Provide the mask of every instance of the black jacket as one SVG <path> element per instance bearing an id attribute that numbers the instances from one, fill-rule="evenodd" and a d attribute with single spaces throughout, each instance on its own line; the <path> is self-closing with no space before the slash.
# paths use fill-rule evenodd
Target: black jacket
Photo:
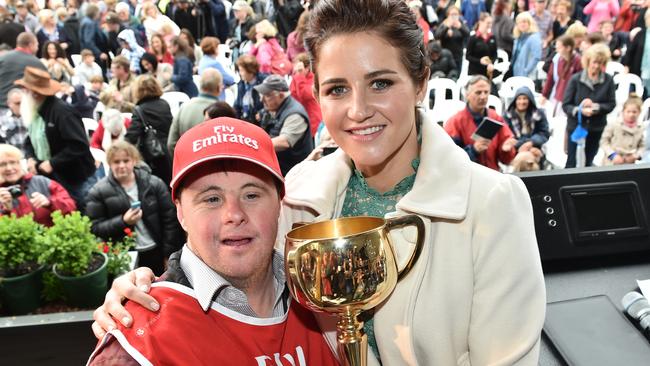
<path id="1" fill-rule="evenodd" d="M 52 177 L 63 185 L 70 184 L 77 184 L 95 173 L 96 168 L 89 146 L 89 140 L 79 113 L 65 102 L 54 96 L 49 96 L 44 101 L 39 110 L 40 115 L 46 123 L 45 133 L 50 149 L 50 163 L 53 169 Z M 26 143 L 27 157 L 36 158 L 30 138 L 28 136 Z"/>
<path id="2" fill-rule="evenodd" d="M 297 27 L 298 20 L 304 9 L 299 0 L 285 0 L 283 5 L 279 5 L 278 0 L 273 0 L 273 3 L 275 11 L 275 21 L 277 25 L 278 32 L 285 40 L 288 35 L 291 32 Z"/>
<path id="3" fill-rule="evenodd" d="M 156 135 L 166 153 L 165 157 L 155 160 L 148 160 L 139 145 L 139 141 L 143 138 L 145 130 L 143 122 L 138 113 L 134 111 L 130 125 L 125 135 L 125 140 L 137 146 L 143 154 L 148 165 L 151 166 L 153 175 L 157 176 L 163 180 L 168 185 L 171 179 L 171 157 L 167 149 L 167 142 L 169 131 L 173 117 L 172 116 L 169 105 L 165 100 L 156 97 L 142 99 L 137 104 L 141 114 L 147 124 L 153 127 L 156 131 Z"/>
<path id="4" fill-rule="evenodd" d="M 433 44 L 429 48 L 430 52 L 434 51 L 440 56 L 435 61 L 431 58 L 430 73 L 431 71 L 430 77 L 431 79 L 441 77 L 456 80 L 459 75 L 459 70 L 453 56 L 450 51 L 446 49 L 442 49 L 439 45 Z"/>
<path id="5" fill-rule="evenodd" d="M 480 59 L 485 56 L 488 56 L 493 64 L 496 60 L 497 56 L 497 46 L 495 37 L 491 36 L 490 37 L 487 42 L 483 38 L 473 35 L 468 40 L 466 56 L 469 63 L 468 66 L 468 75 L 474 75 L 479 74 L 487 77 L 487 66 L 480 63 Z"/>
<path id="6" fill-rule="evenodd" d="M 622 64 L 629 68 L 629 72 L 636 75 L 640 77 L 641 75 L 641 66 L 645 43 L 646 34 L 645 30 L 640 30 L 636 35 L 628 47 L 625 55 L 622 60 Z"/>
<path id="7" fill-rule="evenodd" d="M 142 219 L 153 239 L 158 245 L 162 245 L 166 257 L 181 247 L 184 241 L 184 236 L 176 216 L 176 210 L 168 190 L 164 182 L 144 169 L 136 167 L 135 172 L 138 195 L 143 213 Z M 87 200 L 86 213 L 92 221 L 92 232 L 104 240 L 119 241 L 125 236 L 124 229 L 128 227 L 134 231 L 134 227 L 129 227 L 123 220 L 123 215 L 130 207 L 130 199 L 126 192 L 110 173 L 92 187 L 88 194 Z"/>
<path id="8" fill-rule="evenodd" d="M 586 73 L 586 69 L 572 76 L 565 90 L 562 107 L 567 117 L 567 131 L 571 132 L 577 127 L 577 108 L 583 100 L 589 98 L 595 103 L 598 103 L 600 107 L 591 117 L 583 117 L 582 122 L 583 126 L 590 131 L 602 131 L 607 124 L 607 114 L 611 112 L 616 106 L 615 93 L 616 88 L 611 76 L 603 72 L 601 74 L 604 79 L 602 83 L 597 83 L 593 89 L 581 80 L 582 75 Z"/>

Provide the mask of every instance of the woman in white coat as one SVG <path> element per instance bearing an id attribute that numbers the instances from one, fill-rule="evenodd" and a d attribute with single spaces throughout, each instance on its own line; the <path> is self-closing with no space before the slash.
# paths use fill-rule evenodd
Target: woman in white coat
<path id="1" fill-rule="evenodd" d="M 545 290 L 534 230 L 530 200 L 522 182 L 514 176 L 504 175 L 470 162 L 465 152 L 457 147 L 439 126 L 428 119 L 417 105 L 424 99 L 429 72 L 422 34 L 406 4 L 400 0 L 320 0 L 314 8 L 305 42 L 313 60 L 316 90 L 326 126 L 340 149 L 327 157 L 299 164 L 288 174 L 277 245 L 282 246 L 284 236 L 294 222 L 323 220 L 341 216 L 369 214 L 377 216 L 397 216 L 409 213 L 419 214 L 426 222 L 425 246 L 413 269 L 399 282 L 395 291 L 374 313 L 366 325 L 370 346 L 369 365 L 454 365 L 537 365 L 540 334 L 545 314 Z M 150 281 L 151 274 L 140 272 L 122 279 L 108 297 L 114 300 L 96 312 L 96 318 L 108 327 L 106 307 L 121 320 L 124 311 L 118 308 L 120 295 L 137 291 L 129 278 L 139 277 L 138 286 Z M 406 258 L 413 246 L 413 233 L 406 229 L 392 234 L 399 259 Z M 335 345 L 333 318 L 323 318 L 321 324 L 330 342 Z M 154 300 L 139 293 L 139 299 Z"/>

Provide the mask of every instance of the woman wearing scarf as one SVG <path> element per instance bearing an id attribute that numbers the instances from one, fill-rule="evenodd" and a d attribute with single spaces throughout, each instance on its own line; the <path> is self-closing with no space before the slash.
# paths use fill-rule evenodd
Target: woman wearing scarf
<path id="1" fill-rule="evenodd" d="M 516 26 L 513 32 L 515 39 L 512 61 L 511 60 L 512 76 L 532 77 L 538 63 L 541 59 L 542 53 L 542 40 L 536 22 L 527 11 L 516 16 Z"/>

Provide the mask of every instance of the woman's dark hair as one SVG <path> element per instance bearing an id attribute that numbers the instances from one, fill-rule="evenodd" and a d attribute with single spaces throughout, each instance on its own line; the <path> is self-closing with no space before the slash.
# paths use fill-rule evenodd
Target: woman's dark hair
<path id="1" fill-rule="evenodd" d="M 141 72 L 143 74 L 148 73 L 147 69 L 144 67 L 142 62 L 145 61 L 149 62 L 152 66 L 153 70 L 153 72 L 156 72 L 158 63 L 157 59 L 155 55 L 151 53 L 144 53 L 141 58 L 139 63 Z"/>
<path id="2" fill-rule="evenodd" d="M 187 37 L 190 48 L 192 49 L 196 46 L 196 42 L 195 38 L 191 32 L 191 31 L 185 28 L 184 28 L 182 29 L 181 29 L 180 33 L 185 35 Z"/>
<path id="3" fill-rule="evenodd" d="M 56 58 L 61 58 L 66 59 L 67 57 L 65 52 L 58 42 L 50 41 L 46 41 L 48 42 L 45 42 L 41 50 L 41 54 L 42 58 L 46 59 L 50 59 L 47 49 L 50 44 L 54 44 L 54 45 L 56 49 Z"/>
<path id="4" fill-rule="evenodd" d="M 223 101 L 217 101 L 204 109 L 204 114 L 207 113 L 208 117 L 212 119 L 220 117 L 226 117 L 237 118 L 236 113 L 232 106 L 227 103 Z"/>
<path id="5" fill-rule="evenodd" d="M 403 0 L 319 0 L 310 14 L 310 19 L 304 39 L 307 50 L 310 56 L 313 70 L 315 70 L 318 63 L 320 49 L 325 42 L 336 35 L 366 32 L 372 32 L 380 36 L 400 51 L 402 62 L 416 86 L 427 79 L 429 70 L 422 30 L 417 24 L 415 16 Z M 318 76 L 315 72 L 315 86 L 318 90 Z"/>
<path id="6" fill-rule="evenodd" d="M 255 56 L 249 55 L 251 54 L 247 54 L 241 56 L 237 59 L 236 64 L 239 69 L 243 69 L 249 73 L 256 75 L 259 71 L 259 64 Z"/>

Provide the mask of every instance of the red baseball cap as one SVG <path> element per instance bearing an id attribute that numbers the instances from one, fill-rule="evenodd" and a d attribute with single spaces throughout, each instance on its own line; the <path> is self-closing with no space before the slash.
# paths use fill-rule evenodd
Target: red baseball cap
<path id="1" fill-rule="evenodd" d="M 284 197 L 284 181 L 270 136 L 264 130 L 257 126 L 247 122 L 232 118 L 222 117 L 203 122 L 185 132 L 178 141 L 174 151 L 172 179 L 170 185 L 172 192 L 172 199 L 176 199 L 176 190 L 180 182 L 189 172 L 203 164 L 219 159 L 239 159 L 254 163 L 265 169 L 279 180 L 281 188 L 280 197 Z"/>

